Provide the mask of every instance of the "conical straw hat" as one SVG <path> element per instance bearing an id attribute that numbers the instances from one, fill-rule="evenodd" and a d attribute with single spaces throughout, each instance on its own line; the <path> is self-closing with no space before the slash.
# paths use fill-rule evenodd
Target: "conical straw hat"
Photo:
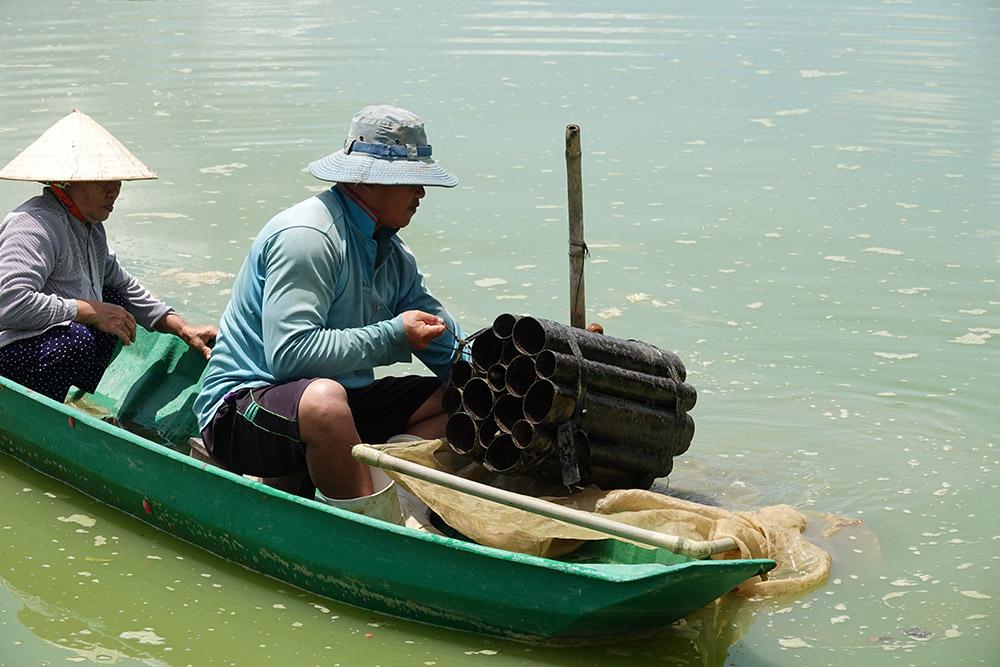
<path id="1" fill-rule="evenodd" d="M 51 127 L 0 171 L 1 179 L 49 182 L 99 181 L 116 181 L 154 179 L 158 176 L 142 163 L 121 143 L 104 128 L 83 112 L 76 109 Z"/>

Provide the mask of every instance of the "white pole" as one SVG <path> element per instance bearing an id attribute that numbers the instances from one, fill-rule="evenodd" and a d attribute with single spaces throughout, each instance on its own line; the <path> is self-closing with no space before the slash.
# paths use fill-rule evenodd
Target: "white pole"
<path id="1" fill-rule="evenodd" d="M 365 464 L 393 471 L 454 490 L 573 525 L 586 528 L 627 540 L 668 550 L 675 553 L 698 559 L 704 559 L 714 554 L 723 553 L 737 548 L 736 541 L 729 537 L 710 541 L 699 541 L 661 533 L 621 523 L 605 517 L 563 506 L 537 498 L 499 489 L 398 458 L 365 444 L 353 446 L 352 456 Z"/>

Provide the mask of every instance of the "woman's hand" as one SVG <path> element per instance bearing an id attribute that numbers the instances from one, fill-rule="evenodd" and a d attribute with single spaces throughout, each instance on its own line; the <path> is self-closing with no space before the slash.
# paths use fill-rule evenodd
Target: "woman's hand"
<path id="1" fill-rule="evenodd" d="M 93 326 L 102 331 L 118 337 L 122 344 L 128 346 L 135 340 L 136 332 L 136 321 L 133 315 L 118 305 L 95 301 L 77 300 L 78 311 L 76 321 L 86 325 Z"/>

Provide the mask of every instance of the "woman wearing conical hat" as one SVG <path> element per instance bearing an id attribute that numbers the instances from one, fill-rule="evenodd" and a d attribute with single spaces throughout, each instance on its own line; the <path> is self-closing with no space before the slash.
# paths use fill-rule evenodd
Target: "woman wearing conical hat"
<path id="1" fill-rule="evenodd" d="M 17 207 L 0 222 L 0 374 L 60 402 L 64 400 L 71 384 L 92 393 L 106 370 L 118 341 L 127 346 L 135 340 L 136 326 L 177 335 L 208 358 L 217 332 L 214 326 L 191 326 L 171 308 L 156 299 L 122 267 L 108 244 L 103 223 L 110 216 L 124 180 L 156 179 L 155 175 L 106 130 L 83 112 L 74 111 L 52 127 L 0 171 L 0 179 L 44 182 L 43 192 Z"/>

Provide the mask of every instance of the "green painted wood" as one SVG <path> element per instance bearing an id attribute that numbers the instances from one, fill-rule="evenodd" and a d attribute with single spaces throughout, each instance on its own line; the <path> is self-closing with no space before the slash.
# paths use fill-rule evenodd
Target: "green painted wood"
<path id="1" fill-rule="evenodd" d="M 575 643 L 654 631 L 694 611 L 747 579 L 774 568 L 771 560 L 693 561 L 667 552 L 644 550 L 611 541 L 593 544 L 566 562 L 517 554 L 405 528 L 298 498 L 199 462 L 157 441 L 182 443 L 195 430 L 190 408 L 203 363 L 171 337 L 142 333 L 137 343 L 121 352 L 91 401 L 115 412 L 124 423 L 134 423 L 151 437 L 144 438 L 0 378 L 0 451 L 142 521 L 236 563 L 323 596 L 377 612 L 439 626 L 517 640 Z"/>

